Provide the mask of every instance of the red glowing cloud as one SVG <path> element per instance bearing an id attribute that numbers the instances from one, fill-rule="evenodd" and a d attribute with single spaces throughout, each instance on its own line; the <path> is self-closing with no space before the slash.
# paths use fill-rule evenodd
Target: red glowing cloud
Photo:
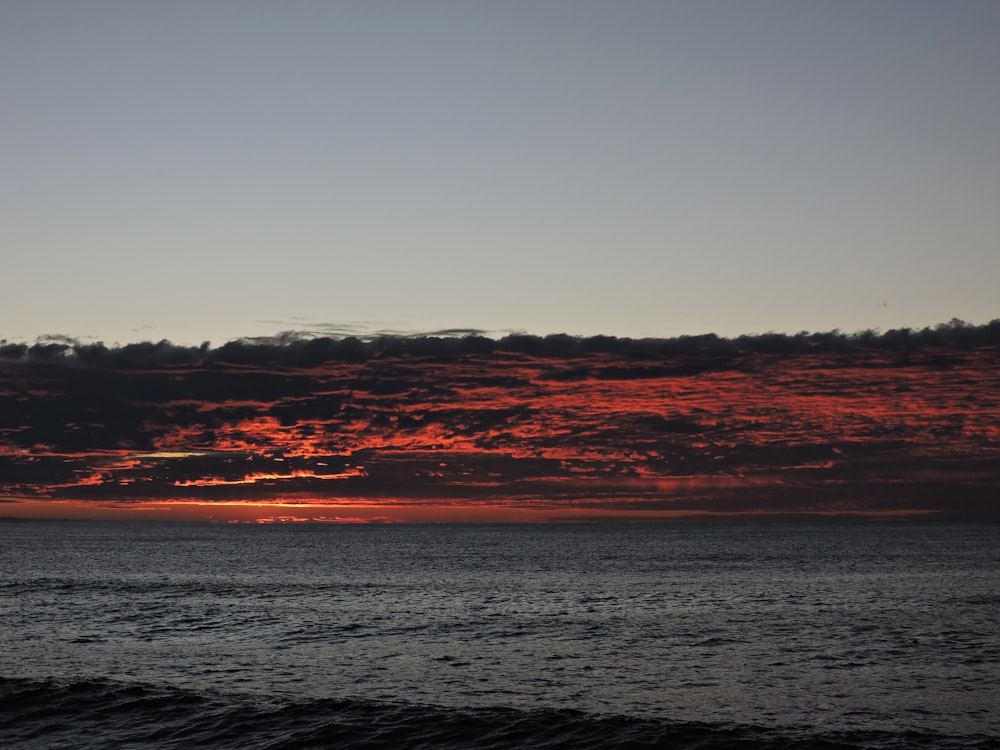
<path id="1" fill-rule="evenodd" d="M 935 514 L 953 517 L 996 517 L 1000 467 L 1000 346 L 987 326 L 969 342 L 920 340 L 895 349 L 885 341 L 798 339 L 775 348 L 773 340 L 705 340 L 629 346 L 615 340 L 529 339 L 514 344 L 479 340 L 419 348 L 308 342 L 295 351 L 247 345 L 188 357 L 153 358 L 140 367 L 111 350 L 89 360 L 78 352 L 55 361 L 24 352 L 0 360 L 0 495 L 11 515 L 142 515 L 193 518 L 337 521 L 643 519 L 716 514 Z"/>

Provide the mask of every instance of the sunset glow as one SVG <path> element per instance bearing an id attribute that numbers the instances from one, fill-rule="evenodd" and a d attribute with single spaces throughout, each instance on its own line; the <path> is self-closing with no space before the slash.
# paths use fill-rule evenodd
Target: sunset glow
<path id="1" fill-rule="evenodd" d="M 0 372 L 5 409 L 0 435 L 4 516 L 153 517 L 220 520 L 507 521 L 670 518 L 714 514 L 993 515 L 1000 451 L 1000 353 L 993 345 L 959 348 L 924 346 L 900 353 L 872 346 L 844 352 L 815 347 L 778 354 L 738 349 L 638 356 L 611 352 L 534 354 L 497 346 L 489 353 L 457 353 L 444 357 L 374 353 L 360 361 L 234 363 L 220 360 L 142 368 L 8 361 Z"/>

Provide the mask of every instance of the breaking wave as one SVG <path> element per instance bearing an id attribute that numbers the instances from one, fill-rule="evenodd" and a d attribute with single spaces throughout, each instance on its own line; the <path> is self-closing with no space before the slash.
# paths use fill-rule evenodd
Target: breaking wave
<path id="1" fill-rule="evenodd" d="M 232 747 L 269 749 L 418 747 L 425 748 L 681 748 L 758 750 L 782 748 L 822 748 L 826 750 L 919 748 L 983 750 L 1000 747 L 996 739 L 984 736 L 952 736 L 936 733 L 874 731 L 824 734 L 805 728 L 773 728 L 671 721 L 550 709 L 526 710 L 505 707 L 460 709 L 398 702 L 374 702 L 362 700 L 315 700 L 280 702 L 221 694 L 202 694 L 178 689 L 98 680 L 67 683 L 0 678 L 0 732 L 7 748 L 147 747 L 151 748 Z"/>

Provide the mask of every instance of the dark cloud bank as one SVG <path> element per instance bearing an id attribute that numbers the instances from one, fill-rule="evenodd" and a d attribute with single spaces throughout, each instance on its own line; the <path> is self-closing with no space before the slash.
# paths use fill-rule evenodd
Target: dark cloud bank
<path id="1" fill-rule="evenodd" d="M 53 337 L 31 344 L 0 342 L 0 499 L 54 499 L 133 504 L 147 500 L 308 500 L 342 502 L 491 504 L 548 509 L 585 508 L 604 513 L 677 511 L 802 513 L 929 512 L 939 517 L 1000 520 L 1000 319 L 982 327 L 955 322 L 930 329 L 873 333 L 769 334 L 726 339 L 710 335 L 660 339 L 511 335 L 495 340 L 478 335 L 317 338 L 287 334 L 274 340 L 241 340 L 214 347 L 178 347 L 165 341 L 112 347 Z"/>
<path id="2" fill-rule="evenodd" d="M 727 338 L 707 334 L 660 339 L 654 338 L 633 339 L 608 336 L 576 337 L 565 334 L 545 335 L 513 334 L 497 339 L 487 338 L 474 329 L 451 329 L 427 335 L 377 335 L 367 338 L 352 336 L 337 338 L 318 336 L 291 331 L 272 337 L 234 340 L 213 349 L 207 341 L 198 347 L 175 345 L 166 340 L 108 347 L 101 343 L 83 343 L 70 337 L 58 335 L 42 337 L 34 344 L 0 341 L 0 360 L 58 363 L 117 368 L 181 365 L 242 364 L 277 364 L 306 367 L 327 362 L 360 362 L 383 356 L 451 357 L 505 353 L 558 358 L 571 358 L 599 354 L 612 354 L 631 359 L 666 359 L 696 356 L 721 358 L 713 364 L 723 365 L 725 358 L 759 354 L 854 353 L 864 351 L 900 353 L 931 348 L 954 349 L 1000 345 L 1000 318 L 985 325 L 973 326 L 957 320 L 925 329 L 895 329 L 881 333 L 872 330 L 850 334 L 840 332 L 784 334 L 770 333 Z"/>

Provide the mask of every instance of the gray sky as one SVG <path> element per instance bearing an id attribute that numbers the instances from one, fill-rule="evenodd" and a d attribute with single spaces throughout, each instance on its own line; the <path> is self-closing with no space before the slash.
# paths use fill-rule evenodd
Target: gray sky
<path id="1" fill-rule="evenodd" d="M 166 338 L 185 344 L 329 325 L 422 331 L 451 327 L 640 336 L 925 326 L 957 317 L 980 324 L 1000 315 L 1000 2 L 984 1 L 672 2 L 513 1 L 289 2 L 0 1 L 0 338 L 23 340 L 54 333 L 119 342 Z"/>

